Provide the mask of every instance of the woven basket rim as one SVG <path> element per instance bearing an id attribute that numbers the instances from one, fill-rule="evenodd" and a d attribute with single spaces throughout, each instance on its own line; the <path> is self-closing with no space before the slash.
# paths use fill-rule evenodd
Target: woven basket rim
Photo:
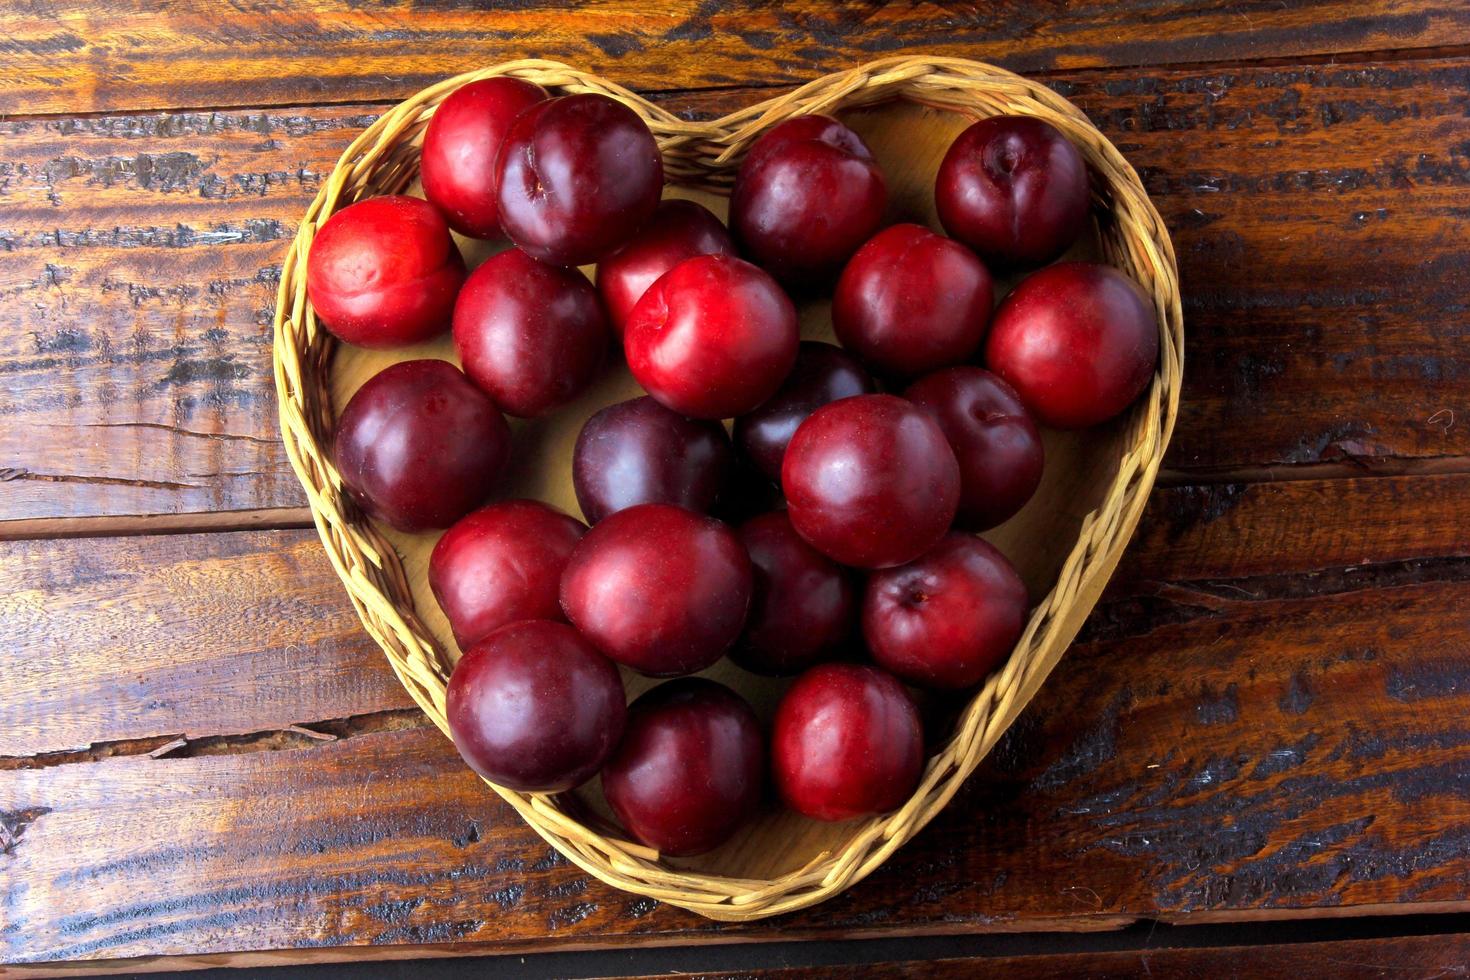
<path id="1" fill-rule="evenodd" d="M 1102 239 L 1107 261 L 1130 272 L 1152 299 L 1160 327 L 1160 367 L 1128 418 L 1119 468 L 1098 509 L 1086 517 L 1054 587 L 1034 609 L 1010 659 L 967 702 L 949 742 L 929 758 L 920 786 L 900 810 L 858 823 L 843 848 L 818 855 L 804 868 L 764 881 L 698 873 L 662 866 L 655 851 L 589 828 L 544 794 L 526 794 L 491 785 L 535 831 L 579 868 L 609 885 L 723 920 L 753 920 L 817 904 L 861 880 L 939 813 L 1029 701 L 1061 656 L 1116 565 L 1142 513 L 1177 417 L 1183 366 L 1183 323 L 1176 258 L 1168 233 L 1133 168 L 1078 108 L 1042 84 L 988 64 L 959 58 L 894 57 L 831 74 L 708 122 L 686 121 L 622 87 L 555 61 L 518 60 L 459 75 L 429 86 L 379 117 L 348 146 L 312 201 L 283 260 L 274 321 L 273 364 L 282 436 L 289 459 L 304 488 L 324 548 L 364 625 L 411 696 L 447 737 L 443 691 L 450 663 L 428 629 L 416 617 L 402 562 L 382 534 L 347 502 L 327 451 L 333 418 L 326 386 L 334 343 L 317 322 L 305 296 L 305 258 L 320 220 L 364 195 L 402 192 L 412 179 L 426 121 L 444 97 L 465 83 L 499 75 L 519 76 L 560 93 L 595 92 L 619 99 L 643 116 L 661 146 L 670 182 L 712 190 L 728 188 L 735 165 L 758 134 L 790 115 L 835 111 L 900 98 L 977 117 L 1007 112 L 1040 116 L 1065 132 L 1084 154 L 1095 176 L 1094 209 L 1109 220 Z"/>

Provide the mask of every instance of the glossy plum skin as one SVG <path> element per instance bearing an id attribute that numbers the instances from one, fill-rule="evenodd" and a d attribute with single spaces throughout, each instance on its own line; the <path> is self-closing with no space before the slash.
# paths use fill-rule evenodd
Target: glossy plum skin
<path id="1" fill-rule="evenodd" d="M 1111 267 L 1092 263 L 1071 262 L 1052 265 L 1025 278 L 998 308 L 986 347 L 986 365 L 1015 389 L 1023 403 L 1043 424 L 1064 430 L 1094 426 L 1120 414 L 1143 392 L 1156 368 L 1159 350 L 1158 325 L 1153 307 L 1137 283 Z"/>
<path id="2" fill-rule="evenodd" d="M 915 224 L 898 224 L 883 230 L 863 245 L 846 266 L 837 284 L 832 307 L 832 320 L 837 339 L 879 374 L 906 379 L 967 361 L 980 347 L 992 314 L 994 289 L 990 273 L 967 247 Z"/>
<path id="3" fill-rule="evenodd" d="M 917 785 L 924 765 L 923 735 L 918 710 L 901 684 L 883 671 L 864 665 L 832 663 L 815 666 L 794 681 L 777 708 L 771 735 L 772 773 L 777 790 L 786 804 L 799 813 L 818 820 L 839 821 L 891 811 L 905 803 Z"/>
<path id="4" fill-rule="evenodd" d="M 595 262 L 629 239 L 653 214 L 662 194 L 663 172 L 659 149 L 647 126 L 630 107 L 599 94 L 578 94 L 549 99 L 532 106 L 517 116 L 503 142 L 497 164 L 497 201 L 501 226 L 509 238 L 535 258 L 557 265 L 570 266 Z"/>
<path id="5" fill-rule="evenodd" d="M 704 255 L 685 260 L 654 283 L 639 300 L 626 324 L 624 347 L 630 372 L 651 396 L 670 409 L 692 418 L 721 419 L 744 414 L 768 399 L 783 382 L 796 360 L 800 332 L 794 305 L 775 280 L 754 265 L 728 255 Z"/>
<path id="6" fill-rule="evenodd" d="M 636 303 L 654 282 L 683 260 L 705 254 L 735 254 L 734 245 L 726 228 L 711 211 L 692 201 L 670 199 L 661 201 L 653 216 L 634 237 L 603 258 L 596 268 L 596 283 L 614 331 L 621 337 L 627 319 Z"/>
<path id="7" fill-rule="evenodd" d="M 536 84 L 513 77 L 501 76 L 468 83 L 449 95 L 435 111 L 425 133 L 421 161 L 421 175 L 425 197 L 439 209 L 452 229 L 472 238 L 489 239 L 501 237 L 496 189 L 496 164 L 501 144 L 515 117 L 531 105 L 549 98 L 547 92 Z"/>
<path id="8" fill-rule="evenodd" d="M 784 121 L 757 140 L 739 169 L 731 197 L 730 225 L 745 254 L 785 283 L 831 280 L 847 260 L 881 225 L 888 198 L 884 176 L 867 146 L 855 132 L 833 118 L 809 114 Z"/>
<path id="9" fill-rule="evenodd" d="M 1080 153 L 1060 131 L 1041 119 L 1023 116 L 997 116 L 974 123 L 954 141 L 942 162 L 936 177 L 935 202 L 942 225 L 950 235 L 974 249 L 995 270 L 1040 266 L 1056 258 L 1081 236 L 1087 224 L 1090 201 L 1088 170 Z"/>
<path id="10" fill-rule="evenodd" d="M 453 741 L 469 766 L 494 784 L 525 792 L 562 792 L 578 786 L 594 775 L 615 749 L 624 729 L 626 712 L 624 691 L 617 668 L 565 623 L 531 620 L 503 626 L 466 651 L 453 671 L 447 690 L 446 713 Z"/>
<path id="11" fill-rule="evenodd" d="M 476 510 L 455 523 L 440 539 L 430 555 L 428 581 L 462 651 L 500 627 L 516 621 L 536 619 L 560 620 L 559 582 L 569 556 L 587 529 L 580 521 L 550 506 L 535 500 L 507 500 Z"/>
<path id="12" fill-rule="evenodd" d="M 307 261 L 307 294 L 320 320 L 333 335 L 349 343 L 380 350 L 427 341 L 448 328 L 457 292 L 465 277 L 465 266 L 442 215 L 425 200 L 401 196 L 384 196 L 364 199 L 332 215 L 316 233 Z"/>
<path id="13" fill-rule="evenodd" d="M 1044 452 L 1039 430 L 1013 388 L 996 375 L 979 367 L 961 366 L 935 372 L 910 385 L 903 396 L 931 415 L 944 432 L 960 464 L 961 492 L 956 524 L 972 531 L 986 530 L 1004 522 L 1017 513 L 1034 495 L 1043 474 Z"/>
<path id="14" fill-rule="evenodd" d="M 610 405 L 596 413 L 584 424 L 573 451 L 572 482 L 585 519 L 593 525 L 621 509 L 645 503 L 674 504 L 699 513 L 711 513 L 729 485 L 735 468 L 734 452 L 724 427 L 717 422 L 684 418 L 646 396 Z"/>
<path id="15" fill-rule="evenodd" d="M 752 672 L 776 676 L 796 674 L 815 664 L 839 654 L 854 632 L 858 606 L 857 592 L 851 573 L 809 545 L 795 530 L 785 512 L 777 511 L 751 518 L 737 531 L 750 556 L 754 571 L 752 600 L 744 631 L 729 655 L 733 661 Z"/>
<path id="16" fill-rule="evenodd" d="M 1027 589 L 1013 566 L 995 547 L 970 533 L 951 532 L 937 546 L 907 565 L 876 572 L 869 577 L 862 604 L 863 633 L 875 663 L 917 686 L 942 689 L 964 689 L 979 683 L 1007 659 L 1024 627 L 1028 604 Z"/>
<path id="17" fill-rule="evenodd" d="M 876 568 L 907 563 L 939 541 L 950 526 L 958 506 L 961 473 L 954 454 L 938 425 L 924 412 L 903 399 L 889 395 L 863 395 L 834 402 L 814 412 L 793 435 L 783 463 L 782 481 L 792 525 L 811 545 L 842 564 L 864 568 Z"/>
<path id="18" fill-rule="evenodd" d="M 580 272 L 537 261 L 516 247 L 489 258 L 466 280 L 453 313 L 453 339 L 466 373 L 510 416 L 527 417 L 541 416 L 571 401 L 595 379 L 605 359 L 609 336 L 605 317 L 594 288 Z"/>
<path id="19" fill-rule="evenodd" d="M 782 462 L 787 446 L 799 425 L 816 409 L 839 399 L 878 391 L 876 384 L 855 358 L 834 345 L 815 341 L 801 341 L 793 369 L 775 394 L 748 413 L 735 419 L 734 439 L 746 458 L 771 480 L 779 482 Z"/>
<path id="20" fill-rule="evenodd" d="M 746 617 L 752 585 L 752 563 L 735 533 L 721 522 L 672 505 L 644 504 L 617 512 L 594 526 L 575 550 L 561 580 L 561 603 L 569 619 L 597 648 L 617 662 L 650 676 L 676 676 L 695 672 L 715 663 L 738 637 Z"/>
<path id="21" fill-rule="evenodd" d="M 766 760 L 763 734 L 753 710 L 739 695 L 720 684 L 702 678 L 685 678 L 664 683 L 641 696 L 630 706 L 624 739 L 603 770 L 602 785 L 609 806 L 634 839 L 667 855 L 680 856 L 704 853 L 725 842 L 757 811 L 761 801 Z"/>
<path id="22" fill-rule="evenodd" d="M 351 497 L 371 516 L 404 531 L 415 532 L 448 527 L 484 500 L 509 458 L 512 443 L 508 425 L 490 399 L 449 362 L 429 359 L 400 362 L 388 367 L 369 380 L 352 397 L 336 421 L 332 458 Z"/>

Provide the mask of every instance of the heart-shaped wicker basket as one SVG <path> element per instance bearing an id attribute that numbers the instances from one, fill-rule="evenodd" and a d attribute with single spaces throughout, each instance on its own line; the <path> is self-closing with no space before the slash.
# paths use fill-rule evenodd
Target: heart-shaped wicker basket
<path id="1" fill-rule="evenodd" d="M 347 499 L 327 454 L 335 410 L 363 380 L 392 360 L 420 355 L 456 360 L 448 341 L 389 355 L 341 347 L 320 327 L 306 298 L 305 261 L 316 229 L 336 209 L 370 195 L 406 192 L 414 182 L 424 130 L 438 103 L 463 83 L 498 75 L 518 75 L 560 94 L 598 92 L 627 103 L 645 119 L 661 146 L 670 185 L 718 209 L 745 150 L 768 127 L 800 113 L 838 113 L 866 138 L 889 176 L 896 217 L 933 223 L 932 173 L 950 140 L 973 119 L 1003 113 L 1037 115 L 1061 129 L 1085 155 L 1093 174 L 1095 235 L 1080 251 L 1114 264 L 1142 284 L 1158 312 L 1161 357 L 1148 391 L 1122 420 L 1086 434 L 1047 433 L 1047 476 L 1035 501 L 990 537 L 1016 562 L 1038 602 L 1010 660 L 960 710 L 951 736 L 932 751 L 920 786 L 901 810 L 836 826 L 773 810 L 712 856 L 673 862 L 626 840 L 599 814 L 600 794 L 561 798 L 494 788 L 533 828 L 577 866 L 610 885 L 724 920 L 752 920 L 816 904 L 861 880 L 936 816 L 1034 695 L 1095 604 L 1141 515 L 1175 421 L 1182 377 L 1183 331 L 1176 261 L 1167 232 L 1132 168 L 1078 109 L 1043 85 L 988 65 L 957 59 L 886 59 L 814 81 L 791 92 L 709 122 L 687 122 L 620 87 L 555 62 L 517 61 L 459 76 L 425 89 L 372 123 L 346 150 L 307 211 L 283 263 L 275 322 L 274 365 L 284 446 L 307 494 L 326 552 L 366 627 L 416 702 L 445 733 L 445 684 L 458 652 L 423 579 L 432 536 L 401 535 L 371 524 Z M 553 420 L 518 425 L 518 468 L 505 495 L 539 496 L 577 512 L 566 475 L 571 444 L 582 421 L 598 407 L 637 392 L 625 370 Z M 767 710 L 780 689 L 725 665 L 711 672 Z M 830 338 L 826 303 L 803 306 L 804 334 Z M 486 254 L 483 244 L 461 242 L 471 263 Z M 629 677 L 631 692 L 648 682 Z"/>

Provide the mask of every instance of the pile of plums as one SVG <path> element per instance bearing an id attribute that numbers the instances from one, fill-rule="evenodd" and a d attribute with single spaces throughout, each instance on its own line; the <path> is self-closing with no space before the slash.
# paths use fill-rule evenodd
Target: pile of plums
<path id="1" fill-rule="evenodd" d="M 835 118 L 793 117 L 761 136 L 745 157 L 731 195 L 729 228 L 700 204 L 665 199 L 659 146 L 639 116 L 617 100 L 589 93 L 554 98 L 527 81 L 499 77 L 462 86 L 435 111 L 421 151 L 424 199 L 385 196 L 353 203 L 322 225 L 309 254 L 308 293 L 319 320 L 341 340 L 377 349 L 417 343 L 450 328 L 463 370 L 444 360 L 406 360 L 383 370 L 359 389 L 337 421 L 332 455 L 347 492 L 371 516 L 405 532 L 448 528 L 433 550 L 428 577 L 463 652 L 447 689 L 448 724 L 465 761 L 492 782 L 527 792 L 565 792 L 600 773 L 607 802 L 630 836 L 669 855 L 695 854 L 721 844 L 760 806 L 768 774 L 783 802 L 813 819 L 843 820 L 898 808 L 918 784 L 926 753 L 913 689 L 972 689 L 1007 659 L 1027 620 L 1028 592 L 1007 557 L 974 533 L 1004 523 L 1028 502 L 1043 475 L 1040 425 L 1077 430 L 1117 416 L 1144 390 L 1157 362 L 1157 319 L 1137 284 L 1107 265 L 1055 261 L 1088 227 L 1089 173 L 1077 149 L 1051 125 L 1026 117 L 990 117 L 967 128 L 945 155 L 934 192 L 946 236 L 911 222 L 888 225 L 885 175 L 860 137 Z M 646 396 L 608 406 L 585 420 L 571 461 L 575 494 L 587 523 L 535 500 L 487 501 L 512 449 L 506 415 L 529 418 L 559 410 L 588 388 L 618 348 Z M 710 679 L 689 677 L 727 655 L 744 670 L 793 677 L 767 733 L 742 697 Z M 832 326 L 843 347 L 801 340 L 790 290 L 806 294 L 832 289 Z M 469 274 L 449 231 L 512 243 Z M 667 681 L 626 706 L 619 666 Z M 996 306 L 995 273 L 1036 268 Z"/>

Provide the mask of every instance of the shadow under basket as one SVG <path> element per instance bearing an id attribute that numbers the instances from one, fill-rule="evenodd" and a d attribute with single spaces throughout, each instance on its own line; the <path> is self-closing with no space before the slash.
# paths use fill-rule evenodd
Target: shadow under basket
<path id="1" fill-rule="evenodd" d="M 833 825 L 805 819 L 772 803 L 730 843 L 697 858 L 669 859 L 625 839 L 610 820 L 596 781 L 572 794 L 549 796 L 494 788 L 535 830 L 579 868 L 615 887 L 723 920 L 752 920 L 811 906 L 867 877 L 939 812 L 1033 697 L 1094 606 L 1140 518 L 1175 421 L 1182 377 L 1183 334 L 1176 262 L 1167 231 L 1130 165 L 1075 107 L 1043 85 L 988 65 L 957 59 L 887 59 L 819 79 L 784 95 L 710 122 L 686 122 L 618 86 L 554 62 L 518 61 L 462 75 L 426 89 L 379 118 L 348 147 L 309 208 L 283 263 L 275 324 L 274 365 L 283 441 L 307 495 L 324 547 L 370 635 L 380 644 L 399 679 L 428 716 L 445 732 L 445 687 L 459 651 L 426 582 L 427 560 L 437 536 L 404 534 L 370 523 L 345 495 L 328 455 L 335 414 L 362 383 L 393 361 L 424 357 L 459 361 L 448 337 L 410 349 L 380 352 L 338 345 L 317 322 L 306 297 L 305 263 L 316 228 L 333 212 L 366 196 L 418 192 L 415 181 L 424 130 L 437 105 L 462 83 L 508 74 L 538 83 L 556 94 L 598 93 L 619 99 L 644 117 L 663 150 L 669 195 L 697 200 L 724 217 L 727 191 L 744 152 L 766 130 L 794 114 L 835 114 L 860 134 L 880 161 L 891 190 L 889 221 L 914 221 L 939 229 L 933 206 L 934 173 L 953 138 L 977 118 L 1006 113 L 1039 116 L 1061 129 L 1083 153 L 1093 174 L 1092 230 L 1068 255 L 1107 262 L 1132 276 L 1152 299 L 1160 327 L 1160 362 L 1147 391 L 1122 418 L 1082 433 L 1045 432 L 1046 468 L 1040 491 L 1020 514 L 986 536 L 1017 565 L 1036 604 L 1010 660 L 960 707 L 946 736 L 931 744 L 922 782 L 901 810 L 878 817 Z M 546 418 L 516 422 L 512 469 L 495 498 L 533 497 L 580 515 L 570 482 L 571 450 L 583 422 L 600 407 L 642 393 L 620 360 L 581 399 Z M 704 673 L 740 691 L 767 721 L 787 681 L 758 678 L 723 661 Z M 828 299 L 800 303 L 804 338 L 832 340 Z M 455 237 L 471 267 L 503 247 Z M 623 672 L 630 700 L 654 682 Z"/>

